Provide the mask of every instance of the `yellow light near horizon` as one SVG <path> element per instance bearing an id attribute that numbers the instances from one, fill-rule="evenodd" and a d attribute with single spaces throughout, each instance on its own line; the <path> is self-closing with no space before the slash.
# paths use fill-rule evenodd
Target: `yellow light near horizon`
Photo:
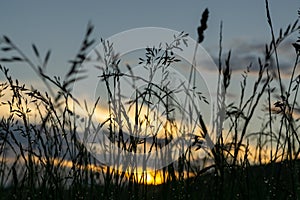
<path id="1" fill-rule="evenodd" d="M 156 185 L 162 184 L 163 182 L 162 172 L 161 170 L 157 170 L 155 171 L 149 171 L 142 173 L 138 173 L 134 175 L 137 180 L 138 180 L 139 184 Z"/>
<path id="2" fill-rule="evenodd" d="M 134 174 L 136 180 L 141 184 L 154 185 L 158 185 L 163 183 L 163 179 L 162 176 L 161 171 L 149 171 L 151 172 L 147 172 Z M 102 166 L 98 166 L 94 164 L 89 164 L 84 166 L 82 165 L 77 164 L 74 166 L 78 169 L 85 170 L 90 170 L 94 172 L 104 172 L 105 175 L 107 171 L 107 168 Z M 68 168 L 72 168 L 73 166 L 73 162 L 68 160 L 62 160 L 55 158 L 50 158 L 51 162 L 54 166 L 58 166 Z M 48 161 L 44 158 L 39 158 L 35 156 L 32 156 L 33 162 L 41 164 L 41 162 L 45 163 Z M 121 174 L 121 172 L 116 172 L 112 169 L 111 169 L 110 173 L 117 173 Z M 129 178 L 129 173 L 126 173 L 126 177 Z M 144 177 L 146 179 L 143 179 L 143 175 Z M 145 180 L 143 181 L 140 180 Z"/>
<path id="3" fill-rule="evenodd" d="M 161 178 L 161 173 L 159 173 L 154 176 L 153 177 L 152 173 L 147 173 L 146 184 L 151 185 L 158 185 L 163 183 L 162 176 Z"/>

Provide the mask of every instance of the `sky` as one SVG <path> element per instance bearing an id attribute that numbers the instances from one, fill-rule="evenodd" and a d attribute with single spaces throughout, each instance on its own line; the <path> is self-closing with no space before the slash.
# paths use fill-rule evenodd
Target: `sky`
<path id="1" fill-rule="evenodd" d="M 208 29 L 205 33 L 205 39 L 202 45 L 213 57 L 217 55 L 218 47 L 220 21 L 223 21 L 223 42 L 224 50 L 229 50 L 238 51 L 243 44 L 261 44 L 270 41 L 269 29 L 267 24 L 264 0 L 240 1 L 241 0 L 215 1 L 202 0 L 194 1 L 144 1 L 137 0 L 125 1 L 98 1 L 94 0 L 82 1 L 50 1 L 44 2 L 32 0 L 26 1 L 19 1 L 13 0 L 1 2 L 0 13 L 1 35 L 7 35 L 26 53 L 30 56 L 34 56 L 30 44 L 35 43 L 41 52 L 45 54 L 48 49 L 52 49 L 52 58 L 50 61 L 48 70 L 50 74 L 56 75 L 60 75 L 65 73 L 67 69 L 66 63 L 76 54 L 85 32 L 86 26 L 90 20 L 95 26 L 94 37 L 99 41 L 100 38 L 107 38 L 113 35 L 133 28 L 148 27 L 161 27 L 175 30 L 188 32 L 192 38 L 196 40 L 196 28 L 200 22 L 201 15 L 205 8 L 210 10 L 208 25 Z M 297 18 L 297 10 L 299 7 L 299 1 L 295 0 L 277 1 L 270 1 L 270 8 L 275 30 L 286 26 Z M 18 78 L 32 81 L 34 77 L 32 70 L 23 66 L 9 66 L 14 76 Z"/>
<path id="2" fill-rule="evenodd" d="M 152 27 L 160 27 L 189 33 L 191 38 L 197 41 L 197 28 L 200 23 L 201 15 L 205 8 L 209 8 L 208 28 L 205 32 L 205 38 L 202 44 L 203 48 L 213 59 L 217 59 L 219 39 L 220 22 L 223 21 L 223 49 L 225 53 L 231 48 L 234 58 L 232 62 L 233 68 L 236 72 L 232 78 L 231 91 L 239 92 L 241 73 L 245 66 L 264 50 L 264 44 L 271 42 L 270 31 L 267 21 L 264 0 L 228 0 L 224 1 L 218 0 L 198 0 L 184 1 L 172 0 L 160 1 L 156 0 L 148 1 L 141 0 L 119 1 L 114 0 L 108 1 L 101 0 L 73 1 L 40 1 L 34 0 L 22 1 L 13 0 L 1 2 L 0 11 L 0 35 L 6 35 L 16 44 L 31 58 L 35 60 L 34 54 L 31 47 L 32 42 L 36 45 L 43 56 L 49 48 L 52 52 L 47 69 L 50 75 L 64 76 L 69 68 L 68 61 L 74 57 L 80 48 L 80 44 L 84 36 L 89 21 L 96 27 L 92 36 L 97 39 L 96 46 L 102 38 L 106 39 L 121 32 L 135 28 Z M 276 35 L 280 28 L 284 28 L 298 18 L 297 11 L 300 7 L 299 0 L 270 0 L 270 10 Z M 10 73 L 13 77 L 39 88 L 40 82 L 30 67 L 19 64 L 3 63 L 10 69 Z M 298 34 L 295 34 L 288 42 L 281 46 L 280 53 L 283 64 L 283 69 L 288 69 L 291 64 L 288 60 L 295 55 L 288 49 Z M 238 97 L 233 92 L 231 100 Z M 6 55 L 0 50 L 0 58 Z M 0 82 L 5 79 L 0 73 Z M 253 123 L 253 127 L 260 128 Z M 254 79 L 250 78 L 250 84 Z M 246 93 L 246 97 L 252 91 Z M 212 82 L 217 81 L 213 78 Z M 257 118 L 258 122 L 262 119 Z"/>
<path id="3" fill-rule="evenodd" d="M 92 37 L 96 39 L 95 45 L 99 44 L 100 38 L 107 39 L 114 35 L 134 28 L 153 27 L 167 28 L 177 31 L 186 31 L 192 39 L 197 40 L 197 28 L 200 23 L 201 16 L 205 8 L 209 8 L 208 28 L 205 32 L 205 38 L 201 45 L 215 61 L 217 61 L 219 40 L 220 22 L 223 21 L 223 50 L 225 54 L 232 49 L 232 69 L 238 72 L 232 79 L 232 91 L 239 91 L 240 74 L 250 62 L 255 61 L 257 56 L 263 52 L 265 44 L 271 42 L 270 30 L 267 22 L 264 0 L 243 1 L 239 0 L 215 1 L 202 0 L 194 1 L 148 1 L 135 0 L 127 1 L 98 1 L 94 0 L 82 1 L 51 1 L 43 2 L 34 0 L 20 1 L 13 0 L 1 3 L 0 12 L 1 35 L 7 35 L 27 55 L 34 61 L 36 61 L 31 45 L 36 43 L 41 55 L 45 55 L 47 50 L 51 48 L 51 57 L 47 69 L 48 74 L 64 77 L 70 66 L 68 62 L 77 54 L 84 36 L 88 22 L 92 23 L 95 27 Z M 298 0 L 289 0 L 283 1 L 276 0 L 268 2 L 276 35 L 280 28 L 284 29 L 289 24 L 294 22 L 297 18 L 297 11 L 300 5 Z M 21 81 L 39 87 L 39 80 L 31 68 L 22 64 L 3 63 L 10 69 L 10 74 Z M 293 52 L 287 50 L 298 34 L 294 34 L 292 38 L 280 48 L 280 54 L 283 69 L 287 69 L 291 66 L 290 59 L 294 56 Z M 1 73 L 0 80 L 5 79 Z M 6 55 L 1 52 L 0 58 Z"/>
<path id="4" fill-rule="evenodd" d="M 239 76 L 233 76 L 232 81 L 238 84 L 232 84 L 233 91 L 239 89 L 240 74 L 249 63 L 256 60 L 256 56 L 263 52 L 265 43 L 271 42 L 270 30 L 267 22 L 264 0 L 243 1 L 239 0 L 215 1 L 202 0 L 185 2 L 175 0 L 169 1 L 143 1 L 139 0 L 123 1 L 98 1 L 94 0 L 82 1 L 50 1 L 44 2 L 32 0 L 26 1 L 12 1 L 1 2 L 0 13 L 1 35 L 7 35 L 27 55 L 34 61 L 36 61 L 31 45 L 36 43 L 41 55 L 45 55 L 47 50 L 51 49 L 51 57 L 47 69 L 50 76 L 64 76 L 69 68 L 68 61 L 72 59 L 78 51 L 86 30 L 86 25 L 90 22 L 96 27 L 92 35 L 97 41 L 95 45 L 99 44 L 100 38 L 106 39 L 114 35 L 134 28 L 153 27 L 160 27 L 189 33 L 192 39 L 197 40 L 197 28 L 200 23 L 201 15 L 205 8 L 209 8 L 208 28 L 205 32 L 205 39 L 202 46 L 215 61 L 218 53 L 220 22 L 223 21 L 223 53 L 231 50 L 234 58 L 231 62 L 233 69 L 237 71 Z M 289 24 L 294 22 L 297 18 L 297 11 L 300 5 L 298 0 L 289 0 L 283 1 L 276 0 L 268 2 L 276 35 L 280 28 L 284 29 Z M 22 64 L 16 64 L 4 63 L 13 77 L 37 87 L 40 86 L 39 80 L 31 68 Z M 287 50 L 297 36 L 297 33 L 281 47 L 280 52 L 283 70 L 290 67 L 289 59 L 294 56 L 293 52 Z M 1 52 L 0 57 L 5 57 L 5 53 Z M 0 80 L 4 79 L 3 75 L 0 75 Z"/>

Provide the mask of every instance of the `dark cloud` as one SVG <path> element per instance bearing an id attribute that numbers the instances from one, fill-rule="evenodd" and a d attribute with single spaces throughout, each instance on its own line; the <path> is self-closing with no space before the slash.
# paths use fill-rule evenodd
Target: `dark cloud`
<path id="1" fill-rule="evenodd" d="M 252 63 L 251 71 L 254 72 L 259 69 L 258 58 L 261 58 L 263 62 L 265 55 L 264 56 L 265 49 L 265 43 L 257 42 L 251 42 L 243 40 L 234 40 L 232 46 L 231 53 L 230 66 L 233 71 L 239 71 L 244 70 Z M 292 45 L 295 41 L 291 39 L 287 39 L 287 40 L 283 42 L 279 46 L 277 50 L 278 54 L 280 68 L 283 74 L 289 74 L 292 69 L 293 68 L 296 56 L 295 51 Z M 275 57 L 273 56 L 270 61 L 270 68 L 276 70 L 276 66 Z M 228 55 L 228 51 L 223 50 L 222 58 L 223 64 Z M 217 54 L 211 54 L 213 59 L 216 64 L 218 63 L 218 58 Z"/>

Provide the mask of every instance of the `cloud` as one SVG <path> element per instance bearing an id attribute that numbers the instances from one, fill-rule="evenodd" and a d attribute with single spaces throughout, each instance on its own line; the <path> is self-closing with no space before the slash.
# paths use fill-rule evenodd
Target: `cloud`
<path id="1" fill-rule="evenodd" d="M 233 73 L 238 72 L 245 70 L 250 63 L 252 63 L 251 72 L 255 72 L 259 70 L 258 57 L 263 61 L 265 57 L 264 53 L 265 51 L 265 43 L 257 41 L 248 41 L 240 39 L 235 39 L 230 46 L 233 46 L 231 54 L 230 65 Z M 282 42 L 279 46 L 277 50 L 279 62 L 280 69 L 283 76 L 290 74 L 295 62 L 296 55 L 294 49 L 292 45 L 295 41 L 291 39 L 287 39 Z M 270 68 L 274 70 L 277 74 L 276 69 L 277 71 L 275 58 L 273 55 L 270 62 Z M 228 51 L 223 51 L 222 59 L 223 64 L 228 55 Z M 211 54 L 213 59 L 215 63 L 218 63 L 218 57 L 215 52 L 215 55 Z"/>

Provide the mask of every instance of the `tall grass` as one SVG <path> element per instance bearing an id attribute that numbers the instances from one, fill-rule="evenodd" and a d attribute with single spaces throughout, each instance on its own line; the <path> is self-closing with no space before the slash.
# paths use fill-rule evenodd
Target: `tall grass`
<path id="1" fill-rule="evenodd" d="M 95 40 L 90 38 L 94 27 L 89 23 L 82 43 L 77 55 L 70 62 L 70 67 L 65 77 L 52 77 L 46 74 L 47 65 L 51 54 L 49 50 L 43 58 L 36 45 L 31 46 L 38 63 L 34 63 L 9 37 L 3 35 L 1 63 L 9 65 L 20 62 L 29 66 L 47 88 L 46 92 L 39 91 L 33 86 L 29 87 L 12 78 L 7 67 L 1 64 L 0 69 L 5 78 L 0 85 L 1 111 L 6 113 L 1 116 L 0 125 L 0 196 L 4 199 L 36 199 L 40 198 L 57 199 L 169 199 L 298 199 L 300 194 L 299 151 L 299 117 L 295 114 L 299 107 L 297 101 L 300 81 L 297 69 L 300 51 L 299 39 L 290 47 L 295 49 L 295 60 L 286 86 L 283 79 L 278 48 L 290 35 L 299 30 L 298 20 L 280 32 L 276 38 L 269 6 L 266 0 L 266 17 L 270 30 L 271 40 L 266 46 L 264 54 L 257 58 L 257 62 L 251 63 L 245 68 L 240 85 L 240 96 L 237 102 L 230 102 L 227 96 L 230 91 L 232 73 L 231 60 L 235 58 L 230 50 L 223 60 L 222 33 L 222 22 L 220 26 L 219 55 L 217 73 L 217 105 L 209 105 L 210 101 L 195 85 L 197 73 L 193 62 L 189 73 L 188 88 L 183 84 L 177 89 L 170 89 L 170 66 L 182 61 L 174 54 L 174 49 L 179 49 L 186 44 L 187 33 L 181 32 L 169 45 L 150 48 L 145 48 L 145 57 L 139 58 L 140 64 L 147 70 L 148 79 L 135 75 L 130 65 L 121 67 L 122 62 L 109 41 L 100 40 L 105 54 L 99 56 L 99 79 L 105 86 L 107 96 L 99 96 L 92 105 L 73 94 L 72 89 L 74 82 L 78 83 L 88 75 L 81 64 L 89 59 L 88 52 L 92 49 Z M 164 162 L 170 158 L 161 149 L 177 139 L 175 133 L 181 133 L 193 144 L 187 148 L 181 144 L 182 155 L 177 159 L 161 169 L 155 168 L 147 171 L 147 157 L 143 158 L 142 171 L 132 159 L 111 156 L 114 166 L 104 165 L 97 160 L 94 155 L 79 138 L 80 130 L 84 130 L 85 135 L 99 135 L 102 131 L 119 150 L 131 153 L 157 153 L 164 159 L 157 162 Z M 195 99 L 199 99 L 209 106 L 215 106 L 218 112 L 214 119 L 213 132 L 210 134 L 207 124 Z M 107 108 L 110 114 L 104 122 L 98 123 L 92 120 L 99 103 L 99 98 L 107 99 Z M 131 81 L 134 97 L 125 104 L 122 100 L 121 78 L 126 78 Z M 264 120 L 259 131 L 250 133 L 249 128 L 261 106 L 264 105 Z M 203 13 L 198 29 L 198 44 L 203 41 L 209 15 L 207 8 Z M 174 96 L 181 90 L 186 96 L 182 106 Z M 218 137 L 216 143 L 212 149 L 204 145 L 212 142 L 212 133 Z M 196 159 L 197 153 L 203 150 L 208 154 L 201 160 Z M 153 79 L 158 73 L 163 75 L 159 83 L 154 83 Z M 249 75 L 255 71 L 255 80 L 252 85 L 249 81 Z M 84 109 L 85 113 L 77 113 L 76 106 Z M 142 81 L 142 89 L 135 85 L 137 81 Z M 144 134 L 151 134 L 150 140 L 145 137 L 138 137 Z M 159 136 L 158 127 L 161 128 L 164 137 Z M 194 48 L 196 56 L 198 45 Z M 130 112 L 135 114 L 131 120 Z"/>

